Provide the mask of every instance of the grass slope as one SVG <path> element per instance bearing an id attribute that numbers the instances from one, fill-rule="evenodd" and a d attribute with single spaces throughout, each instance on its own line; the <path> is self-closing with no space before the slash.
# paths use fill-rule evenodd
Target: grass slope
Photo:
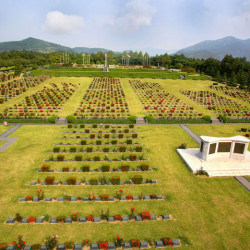
<path id="1" fill-rule="evenodd" d="M 37 188 L 28 185 L 30 181 L 45 178 L 46 174 L 38 174 L 36 170 L 44 164 L 43 160 L 49 156 L 54 143 L 61 142 L 58 138 L 65 129 L 63 126 L 51 126 L 45 125 L 37 126 L 22 126 L 9 137 L 19 138 L 17 142 L 4 152 L 0 153 L 1 159 L 0 166 L 1 170 L 0 181 L 0 242 L 6 242 L 10 244 L 21 233 L 28 244 L 37 243 L 42 243 L 46 236 L 57 234 L 59 243 L 71 240 L 78 243 L 87 238 L 95 241 L 102 240 L 112 240 L 117 235 L 122 236 L 126 240 L 134 238 L 149 240 L 167 236 L 182 239 L 183 249 L 211 249 L 248 249 L 250 237 L 249 221 L 249 207 L 250 203 L 249 194 L 239 183 L 232 178 L 212 178 L 196 177 L 189 171 L 176 152 L 176 146 L 184 142 L 190 147 L 199 147 L 178 125 L 164 126 L 138 126 L 142 142 L 147 147 L 147 155 L 154 170 L 152 173 L 143 173 L 143 177 L 157 180 L 158 184 L 153 186 L 93 187 L 42 187 L 46 197 L 63 196 L 64 192 L 77 196 L 85 196 L 91 193 L 98 195 L 104 193 L 112 195 L 116 190 L 123 189 L 125 194 L 139 195 L 142 191 L 144 195 L 154 193 L 163 195 L 167 197 L 164 201 L 154 202 L 94 203 L 58 203 L 20 204 L 18 199 L 27 195 L 35 195 Z M 84 216 L 89 214 L 100 215 L 100 210 L 110 208 L 110 214 L 128 214 L 131 206 L 135 206 L 135 213 L 143 211 L 149 211 L 153 214 L 171 214 L 174 220 L 166 221 L 138 223 L 103 224 L 35 225 L 4 225 L 6 218 L 13 217 L 17 211 L 24 217 L 29 215 L 40 216 L 47 214 L 51 216 L 68 215 L 77 212 Z M 95 173 L 80 173 L 71 175 L 91 177 L 103 175 Z M 56 179 L 65 178 L 71 174 L 64 173 L 55 175 Z M 130 173 L 121 173 L 122 178 L 127 178 L 133 174 Z M 62 163 L 52 163 L 59 167 Z M 205 126 L 199 126 L 204 130 Z M 72 164 L 66 163 L 67 166 Z"/>

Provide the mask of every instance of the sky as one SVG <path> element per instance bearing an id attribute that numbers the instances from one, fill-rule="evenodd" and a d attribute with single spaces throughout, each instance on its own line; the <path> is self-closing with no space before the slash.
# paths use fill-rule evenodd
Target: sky
<path id="1" fill-rule="evenodd" d="M 106 48 L 115 51 L 121 51 L 129 49 L 140 50 L 151 48 L 168 51 L 181 49 L 205 40 L 213 40 L 222 38 L 226 36 L 233 36 L 242 39 L 246 39 L 250 38 L 250 0 L 0 0 L 0 42 L 21 40 L 30 37 L 32 37 L 71 47 L 91 47 Z"/>

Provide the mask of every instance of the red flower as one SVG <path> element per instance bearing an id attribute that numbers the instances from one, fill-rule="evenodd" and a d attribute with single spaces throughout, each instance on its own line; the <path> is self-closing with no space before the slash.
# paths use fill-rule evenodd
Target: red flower
<path id="1" fill-rule="evenodd" d="M 13 245 L 17 242 L 15 241 L 13 241 L 12 244 Z"/>

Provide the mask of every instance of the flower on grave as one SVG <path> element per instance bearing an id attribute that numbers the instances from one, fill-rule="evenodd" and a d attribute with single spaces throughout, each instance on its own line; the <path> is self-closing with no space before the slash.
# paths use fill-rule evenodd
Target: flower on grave
<path id="1" fill-rule="evenodd" d="M 172 246 L 173 245 L 173 241 L 171 237 L 164 237 L 163 240 L 164 245 L 167 246 Z"/>

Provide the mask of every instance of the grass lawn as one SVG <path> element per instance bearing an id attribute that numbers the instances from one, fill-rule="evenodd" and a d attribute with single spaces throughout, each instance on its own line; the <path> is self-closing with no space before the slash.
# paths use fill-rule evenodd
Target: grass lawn
<path id="1" fill-rule="evenodd" d="M 0 141 L 0 146 L 1 146 L 7 142 L 5 141 Z"/>
<path id="2" fill-rule="evenodd" d="M 35 196 L 37 188 L 28 184 L 38 178 L 43 179 L 49 174 L 36 172 L 44 163 L 44 159 L 49 157 L 54 144 L 61 141 L 58 137 L 63 136 L 61 132 L 67 130 L 64 126 L 34 125 L 23 125 L 9 137 L 19 138 L 15 143 L 3 153 L 0 153 L 1 160 L 0 165 L 1 170 L 0 183 L 0 242 L 6 242 L 10 244 L 21 233 L 28 244 L 41 243 L 47 236 L 58 235 L 59 244 L 70 240 L 79 243 L 84 239 L 91 239 L 95 242 L 102 240 L 107 240 L 111 241 L 118 235 L 128 240 L 135 238 L 142 240 L 159 239 L 165 236 L 181 239 L 183 245 L 182 249 L 207 249 L 248 249 L 250 238 L 249 192 L 232 178 L 215 178 L 197 177 L 192 174 L 176 153 L 176 147 L 184 142 L 190 147 L 199 147 L 178 125 L 160 126 L 156 125 L 148 126 L 138 126 L 137 130 L 146 149 L 146 154 L 154 171 L 150 173 L 142 173 L 143 177 L 157 179 L 158 185 L 136 186 L 97 186 L 93 187 L 61 186 L 42 187 L 46 197 L 62 197 L 65 192 L 74 196 L 88 196 L 89 192 L 96 195 L 105 194 L 113 195 L 117 190 L 122 189 L 125 195 L 153 194 L 163 195 L 167 198 L 163 201 L 118 202 L 114 203 L 60 203 L 56 202 L 50 203 L 27 203 L 23 204 L 18 202 L 19 198 L 29 195 Z M 65 215 L 69 217 L 72 213 L 79 212 L 83 217 L 92 214 L 99 217 L 101 210 L 109 209 L 111 215 L 117 214 L 128 215 L 131 206 L 135 206 L 135 214 L 144 211 L 148 211 L 155 215 L 171 214 L 173 219 L 169 221 L 136 222 L 113 224 L 61 224 L 51 225 L 47 224 L 41 225 L 8 225 L 4 224 L 7 218 L 13 218 L 18 211 L 23 217 L 48 215 L 53 216 Z M 100 176 L 104 173 L 49 173 L 57 178 L 64 179 L 68 176 L 86 177 L 87 178 Z M 50 166 L 59 168 L 66 165 L 70 167 L 72 163 L 54 163 Z M 122 180 L 135 174 L 129 173 L 120 173 Z M 209 127 L 200 125 L 201 131 Z M 78 167 L 82 165 L 81 163 L 73 163 Z M 106 176 L 112 176 L 112 173 L 107 173 Z"/>
<path id="3" fill-rule="evenodd" d="M 244 136 L 244 135 L 249 132 L 238 132 L 242 129 L 240 128 L 250 128 L 250 125 L 248 124 L 233 125 L 229 124 L 231 125 L 206 125 L 202 126 L 196 125 L 188 125 L 189 128 L 198 135 L 200 136 L 202 135 L 206 136 L 223 137 L 230 137 L 239 135 Z M 250 149 L 250 143 L 248 149 L 249 151 Z"/>

